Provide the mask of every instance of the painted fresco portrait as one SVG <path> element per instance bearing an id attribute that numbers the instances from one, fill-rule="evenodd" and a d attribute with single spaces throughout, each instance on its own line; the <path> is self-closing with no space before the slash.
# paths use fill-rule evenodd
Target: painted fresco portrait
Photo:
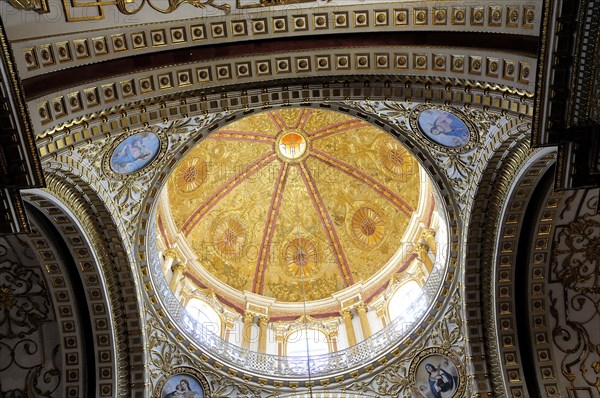
<path id="1" fill-rule="evenodd" d="M 469 142 L 471 135 L 467 126 L 464 122 L 452 113 L 439 109 L 428 109 L 421 112 L 418 117 L 418 126 L 422 133 L 428 138 L 434 142 L 443 146 L 451 148 L 459 148 L 465 145 Z"/>
<path id="2" fill-rule="evenodd" d="M 204 391 L 200 382 L 195 376 L 185 373 L 181 373 L 172 376 L 167 379 L 163 386 L 160 394 L 160 398 L 204 398 L 205 396 Z"/>
<path id="3" fill-rule="evenodd" d="M 159 151 L 160 147 L 160 140 L 158 136 L 151 132 L 141 132 L 128 137 L 115 148 L 110 159 L 110 166 L 113 171 L 120 174 L 127 174 L 135 172 L 141 169 L 150 163 L 155 158 Z"/>
<path id="4" fill-rule="evenodd" d="M 441 354 L 432 354 L 422 359 L 417 366 L 415 375 L 416 381 L 416 388 L 423 397 L 428 398 L 453 398 L 459 387 L 459 378 L 457 368 L 451 359 Z"/>

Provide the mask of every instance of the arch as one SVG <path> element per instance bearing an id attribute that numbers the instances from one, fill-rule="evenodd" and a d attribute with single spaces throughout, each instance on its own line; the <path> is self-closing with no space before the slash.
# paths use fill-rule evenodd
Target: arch
<path id="1" fill-rule="evenodd" d="M 304 357 L 311 356 L 318 356 L 324 354 L 329 353 L 331 349 L 327 335 L 324 331 L 313 327 L 304 327 L 292 331 L 286 336 L 285 343 L 285 351 L 287 356 L 300 356 Z"/>
<path id="2" fill-rule="evenodd" d="M 390 320 L 394 320 L 401 317 L 403 318 L 410 317 L 409 313 L 412 306 L 415 305 L 422 295 L 422 287 L 414 280 L 409 280 L 397 287 L 397 289 L 393 292 L 388 301 L 387 306 L 388 315 Z"/>
<path id="3" fill-rule="evenodd" d="M 222 316 L 217 312 L 209 302 L 197 297 L 193 297 L 186 304 L 185 308 L 194 320 L 195 320 L 194 327 L 200 330 L 195 330 L 194 333 L 212 333 L 217 335 L 221 335 L 221 333 L 223 322 Z"/>
<path id="4" fill-rule="evenodd" d="M 74 258 L 81 268 L 85 262 L 90 264 L 89 271 L 96 275 L 96 280 L 101 281 L 102 293 L 110 314 L 106 321 L 112 324 L 109 342 L 111 349 L 110 358 L 105 358 L 108 363 L 116 363 L 112 372 L 108 373 L 113 380 L 112 384 L 106 383 L 100 389 L 101 396 L 129 396 L 134 380 L 143 380 L 144 373 L 134 369 L 143 367 L 144 358 L 135 354 L 135 350 L 142 348 L 144 343 L 140 336 L 143 322 L 142 315 L 135 290 L 127 287 L 135 285 L 135 277 L 125 256 L 115 254 L 126 252 L 122 244 L 110 213 L 97 193 L 91 189 L 88 183 L 71 170 L 58 170 L 48 167 L 45 174 L 47 186 L 46 190 L 32 190 L 24 195 L 24 199 L 47 216 L 50 221 L 62 231 L 63 238 L 67 240 L 67 233 L 72 231 L 73 236 L 78 238 L 83 248 L 93 255 L 93 261 L 77 257 L 83 251 L 73 250 Z M 71 238 L 68 243 L 76 250 L 77 246 Z M 143 392 L 143 385 L 133 389 Z M 81 278 L 85 281 L 94 280 L 89 278 Z"/>
<path id="5" fill-rule="evenodd" d="M 549 147 L 532 152 L 519 170 L 507 194 L 495 233 L 496 239 L 491 256 L 492 276 L 489 287 L 490 295 L 495 299 L 487 305 L 494 310 L 486 313 L 495 315 L 488 320 L 487 329 L 497 329 L 494 345 L 498 358 L 508 358 L 512 360 L 501 362 L 502 366 L 503 388 L 508 395 L 520 395 L 540 396 L 536 393 L 535 376 L 542 377 L 529 369 L 534 369 L 536 344 L 532 344 L 531 337 L 527 335 L 529 327 L 523 328 L 529 310 L 523 305 L 516 303 L 530 302 L 530 296 L 526 295 L 529 288 L 527 278 L 533 263 L 530 259 L 530 253 L 539 246 L 540 238 L 535 239 L 535 244 L 530 243 L 531 236 L 536 234 L 535 226 L 537 214 L 533 214 L 538 207 L 543 205 L 538 200 L 550 190 L 554 176 L 554 171 L 551 167 L 555 164 L 556 154 L 555 148 Z M 542 194 L 533 192 L 540 189 Z M 516 226 L 514 220 L 519 220 Z"/>
<path id="6" fill-rule="evenodd" d="M 502 397 L 507 395 L 503 363 L 504 359 L 500 357 L 499 342 L 495 316 L 496 310 L 494 284 L 497 277 L 495 273 L 495 253 L 498 243 L 495 239 L 496 234 L 500 229 L 501 217 L 508 205 L 510 193 L 516 185 L 519 177 L 525 173 L 531 164 L 555 150 L 551 148 L 539 150 L 530 148 L 529 124 L 516 121 L 508 123 L 499 134 L 500 138 L 497 145 L 484 154 L 488 164 L 497 166 L 487 168 L 480 177 L 468 225 L 469 234 L 466 240 L 465 265 L 464 269 L 466 298 L 466 320 L 469 333 L 469 346 L 475 369 L 481 369 L 474 374 L 478 390 Z"/>

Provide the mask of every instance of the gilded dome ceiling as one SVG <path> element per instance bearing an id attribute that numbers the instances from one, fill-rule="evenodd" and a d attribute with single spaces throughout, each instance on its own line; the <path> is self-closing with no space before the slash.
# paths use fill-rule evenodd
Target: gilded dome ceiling
<path id="1" fill-rule="evenodd" d="M 286 303 L 327 299 L 359 283 L 366 289 L 376 291 L 389 281 L 391 275 L 401 270 L 412 252 L 406 244 L 413 240 L 417 226 L 426 221 L 419 204 L 432 198 L 428 181 L 415 158 L 394 138 L 374 125 L 341 112 L 309 108 L 283 108 L 245 116 L 216 131 L 194 147 L 182 158 L 169 178 L 158 215 L 159 225 L 170 225 L 172 235 L 164 240 L 175 242 L 188 259 L 187 273 L 198 286 L 227 296 L 247 294 Z"/>

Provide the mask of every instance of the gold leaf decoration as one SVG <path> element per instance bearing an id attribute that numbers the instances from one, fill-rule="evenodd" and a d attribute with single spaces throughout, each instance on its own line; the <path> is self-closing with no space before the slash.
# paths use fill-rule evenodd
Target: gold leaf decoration
<path id="1" fill-rule="evenodd" d="M 354 214 L 351 221 L 351 227 L 354 237 L 362 244 L 368 246 L 373 246 L 380 242 L 384 236 L 385 228 L 384 222 L 377 212 L 371 208 L 367 207 L 360 207 Z"/>
<path id="2" fill-rule="evenodd" d="M 285 253 L 285 258 L 289 272 L 298 277 L 303 276 L 305 277 L 315 273 L 317 266 L 318 259 L 317 250 L 314 244 L 307 239 L 303 238 L 297 238 L 292 241 L 286 246 Z"/>

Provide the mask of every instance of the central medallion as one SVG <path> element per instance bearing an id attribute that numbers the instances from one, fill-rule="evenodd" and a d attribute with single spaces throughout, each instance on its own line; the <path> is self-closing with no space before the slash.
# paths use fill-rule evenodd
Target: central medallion
<path id="1" fill-rule="evenodd" d="M 307 139 L 301 133 L 296 131 L 290 132 L 284 132 L 278 139 L 276 144 L 278 152 L 284 160 L 296 161 L 304 157 L 306 153 L 307 149 Z"/>

